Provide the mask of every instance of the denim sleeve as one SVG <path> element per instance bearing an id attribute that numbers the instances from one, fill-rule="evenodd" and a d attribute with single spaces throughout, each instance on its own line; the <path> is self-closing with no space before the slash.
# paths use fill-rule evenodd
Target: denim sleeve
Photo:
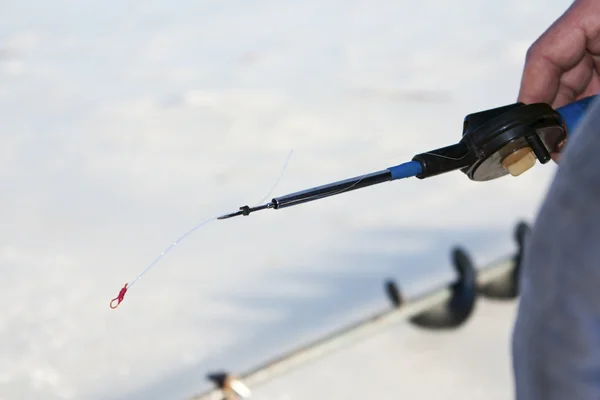
<path id="1" fill-rule="evenodd" d="M 512 339 L 512 349 L 516 400 L 600 400 L 600 104 L 597 100 L 590 108 L 586 117 L 565 147 L 557 172 L 533 224 L 532 231 L 526 242 L 521 275 L 520 299 Z"/>

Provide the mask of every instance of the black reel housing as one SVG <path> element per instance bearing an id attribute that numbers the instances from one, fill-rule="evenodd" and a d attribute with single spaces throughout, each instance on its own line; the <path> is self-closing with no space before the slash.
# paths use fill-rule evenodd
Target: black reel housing
<path id="1" fill-rule="evenodd" d="M 432 151 L 416 155 L 412 160 L 421 162 L 424 171 L 416 177 L 421 179 L 460 169 L 473 181 L 488 181 L 508 174 L 508 169 L 502 165 L 502 160 L 514 152 L 527 147 L 531 149 L 537 159 L 543 164 L 547 163 L 562 141 L 566 139 L 566 128 L 559 113 L 546 103 L 528 104 L 516 103 L 511 105 L 496 108 L 467 115 L 464 120 L 462 139 L 459 143 Z"/>

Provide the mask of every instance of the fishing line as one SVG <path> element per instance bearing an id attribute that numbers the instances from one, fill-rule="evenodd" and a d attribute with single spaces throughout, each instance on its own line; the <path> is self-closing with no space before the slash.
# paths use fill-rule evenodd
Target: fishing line
<path id="1" fill-rule="evenodd" d="M 439 154 L 435 153 L 427 152 L 425 152 L 421 154 L 424 154 L 431 155 L 436 157 L 446 159 L 455 161 L 459 161 L 464 159 L 470 155 L 467 153 L 460 157 L 453 157 Z"/>
<path id="2" fill-rule="evenodd" d="M 163 257 L 178 244 L 184 239 L 200 228 L 213 221 L 218 219 L 218 215 L 202 221 L 177 239 L 172 243 L 156 258 L 130 283 L 126 283 L 119 293 L 118 296 L 111 300 L 110 307 L 113 309 L 117 308 L 123 300 L 126 292 L 152 268 Z M 264 197 L 259 202 L 259 204 L 265 201 L 273 192 L 280 182 L 287 167 L 293 152 L 293 148 L 289 153 L 279 174 L 275 182 Z"/>
<path id="3" fill-rule="evenodd" d="M 293 152 L 293 148 L 289 153 L 286 159 L 278 177 L 275 182 L 271 188 L 266 194 L 257 204 L 259 205 L 265 202 L 267 199 L 273 192 L 279 183 L 286 169 Z"/>

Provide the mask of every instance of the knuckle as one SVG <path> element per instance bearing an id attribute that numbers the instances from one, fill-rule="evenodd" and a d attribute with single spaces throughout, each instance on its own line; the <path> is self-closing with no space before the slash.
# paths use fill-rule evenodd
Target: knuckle
<path id="1" fill-rule="evenodd" d="M 540 56 L 540 51 L 539 42 L 536 41 L 527 49 L 525 57 L 526 62 L 532 61 Z"/>

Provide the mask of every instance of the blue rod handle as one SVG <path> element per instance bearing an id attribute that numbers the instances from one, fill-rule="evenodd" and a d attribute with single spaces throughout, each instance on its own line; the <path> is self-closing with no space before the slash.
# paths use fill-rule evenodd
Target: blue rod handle
<path id="1" fill-rule="evenodd" d="M 567 128 L 567 135 L 572 134 L 576 129 L 579 124 L 585 116 L 588 108 L 600 95 L 593 95 L 579 100 L 561 107 L 557 108 L 556 110 L 561 116 Z"/>
<path id="2" fill-rule="evenodd" d="M 420 174 L 423 169 L 421 163 L 417 161 L 410 161 L 399 165 L 387 168 L 387 169 L 391 174 L 391 180 L 403 179 L 404 178 L 413 177 Z"/>

